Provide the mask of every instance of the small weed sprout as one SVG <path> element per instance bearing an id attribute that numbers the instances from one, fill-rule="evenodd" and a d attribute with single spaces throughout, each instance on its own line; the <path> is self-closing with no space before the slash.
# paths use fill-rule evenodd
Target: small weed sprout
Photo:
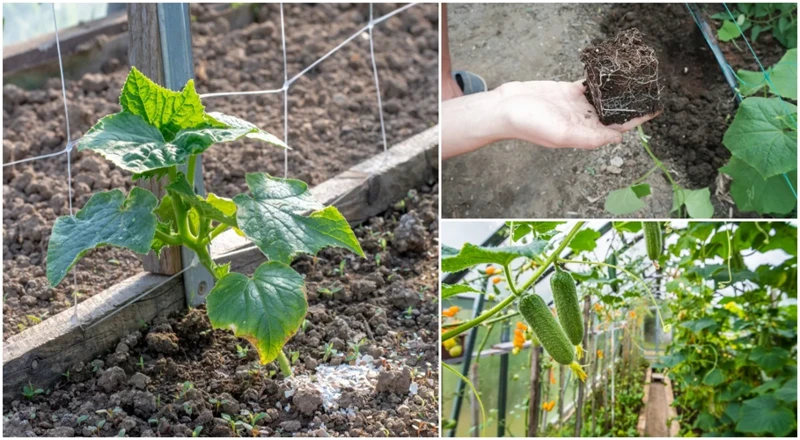
<path id="1" fill-rule="evenodd" d="M 248 354 L 249 350 L 249 347 L 247 346 L 242 347 L 241 345 L 237 344 L 236 347 L 237 353 L 237 357 L 240 359 L 246 358 Z"/>
<path id="2" fill-rule="evenodd" d="M 29 381 L 29 384 L 24 386 L 23 389 L 23 396 L 28 399 L 31 400 L 36 396 L 44 393 L 44 390 L 40 388 L 35 388 Z"/>

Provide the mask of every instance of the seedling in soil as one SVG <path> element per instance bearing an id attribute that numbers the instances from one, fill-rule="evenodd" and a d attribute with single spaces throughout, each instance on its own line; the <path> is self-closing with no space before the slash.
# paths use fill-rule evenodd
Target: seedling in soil
<path id="1" fill-rule="evenodd" d="M 183 408 L 186 414 L 191 417 L 193 412 L 193 410 L 192 406 L 189 402 L 185 402 L 183 405 Z"/>
<path id="2" fill-rule="evenodd" d="M 203 429 L 203 426 L 201 425 L 197 425 L 192 432 L 192 437 L 199 437 L 199 436 Z"/>
<path id="3" fill-rule="evenodd" d="M 181 389 L 176 397 L 176 401 L 178 399 L 183 399 L 190 390 L 194 388 L 194 386 L 191 382 L 187 381 L 186 381 L 181 385 Z"/>
<path id="4" fill-rule="evenodd" d="M 223 413 L 220 417 L 227 422 L 234 436 L 239 437 L 238 430 L 243 427 L 241 421 L 234 420 L 230 415 Z"/>
<path id="5" fill-rule="evenodd" d="M 236 347 L 237 353 L 237 357 L 241 359 L 247 357 L 249 351 L 249 347 L 243 347 L 237 343 Z"/>
<path id="6" fill-rule="evenodd" d="M 148 190 L 136 186 L 126 195 L 119 189 L 96 193 L 76 215 L 57 218 L 48 245 L 46 273 L 51 286 L 57 286 L 82 256 L 92 249 L 108 245 L 127 248 L 143 255 L 153 250 L 158 255 L 165 246 L 183 246 L 194 252 L 200 264 L 217 280 L 207 299 L 207 312 L 213 328 L 231 329 L 235 336 L 244 338 L 254 345 L 263 364 L 278 360 L 285 376 L 291 375 L 291 368 L 282 349 L 287 340 L 297 331 L 307 311 L 303 277 L 289 265 L 298 254 L 315 254 L 323 248 L 333 246 L 345 248 L 363 257 L 364 253 L 347 221 L 335 207 L 325 207 L 313 199 L 306 184 L 300 180 L 276 178 L 264 173 L 251 173 L 244 177 L 251 192 L 229 199 L 210 194 L 201 198 L 194 191 L 197 157 L 214 144 L 245 139 L 265 142 L 279 148 L 288 148 L 281 140 L 246 121 L 222 113 L 206 112 L 191 80 L 180 93 L 163 89 L 133 67 L 120 95 L 121 112 L 103 118 L 76 143 L 79 151 L 92 150 L 133 175 L 133 180 L 149 178 L 166 179 L 165 194 L 160 200 Z M 252 277 L 230 272 L 229 265 L 216 265 L 209 252 L 209 245 L 214 238 L 231 229 L 251 240 L 266 256 L 268 261 L 259 266 Z"/>
<path id="7" fill-rule="evenodd" d="M 329 361 L 330 357 L 335 355 L 339 353 L 336 352 L 338 351 L 333 348 L 331 343 L 325 343 L 324 347 L 324 351 L 320 352 L 323 354 L 322 363 L 326 363 Z"/>
<path id="8" fill-rule="evenodd" d="M 219 413 L 221 406 L 230 402 L 226 399 L 223 399 L 209 398 L 209 403 L 210 403 L 215 406 L 215 410 L 218 414 Z"/>
<path id="9" fill-rule="evenodd" d="M 76 421 L 76 426 L 80 427 L 89 417 L 88 415 L 82 415 L 78 417 Z"/>
<path id="10" fill-rule="evenodd" d="M 141 370 L 143 370 L 145 369 L 145 365 L 143 360 L 143 356 L 140 355 L 140 356 L 139 360 L 138 365 Z"/>
<path id="11" fill-rule="evenodd" d="M 241 413 L 242 416 L 247 418 L 248 422 L 248 424 L 252 426 L 256 426 L 257 422 L 262 419 L 267 415 L 265 412 L 261 412 L 256 414 L 252 414 L 250 411 L 246 410 L 242 410 Z"/>
<path id="12" fill-rule="evenodd" d="M 581 60 L 584 64 L 586 77 L 586 98 L 595 108 L 601 123 L 606 125 L 623 123 L 637 117 L 653 114 L 661 110 L 658 64 L 654 49 L 644 44 L 642 34 L 635 28 L 618 33 L 614 39 L 582 50 Z"/>
<path id="13" fill-rule="evenodd" d="M 40 388 L 35 388 L 29 381 L 29 384 L 24 386 L 23 389 L 23 396 L 28 399 L 30 400 L 34 398 L 36 396 L 44 393 L 44 390 Z"/>
<path id="14" fill-rule="evenodd" d="M 296 364 L 299 359 L 300 355 L 300 352 L 298 351 L 291 351 L 290 353 L 291 361 L 291 365 L 292 365 Z"/>
<path id="15" fill-rule="evenodd" d="M 367 340 L 363 338 L 357 342 L 348 343 L 350 350 L 351 354 L 345 358 L 349 362 L 356 360 L 360 355 L 360 349 Z"/>
<path id="16" fill-rule="evenodd" d="M 70 371 L 69 369 L 64 373 L 62 373 L 62 376 L 66 378 L 65 379 L 68 383 L 70 379 Z"/>
<path id="17" fill-rule="evenodd" d="M 125 437 L 126 431 L 125 427 L 124 429 L 123 427 L 118 433 L 117 437 Z"/>

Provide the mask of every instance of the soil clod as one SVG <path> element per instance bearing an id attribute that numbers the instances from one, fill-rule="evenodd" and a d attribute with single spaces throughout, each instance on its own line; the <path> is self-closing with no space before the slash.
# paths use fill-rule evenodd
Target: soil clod
<path id="1" fill-rule="evenodd" d="M 638 29 L 634 28 L 618 33 L 614 39 L 587 48 L 582 51 L 581 60 L 584 64 L 586 77 L 586 97 L 595 108 L 603 125 L 621 124 L 637 117 L 655 113 L 661 110 L 658 64 L 654 49 L 644 43 L 642 34 Z"/>

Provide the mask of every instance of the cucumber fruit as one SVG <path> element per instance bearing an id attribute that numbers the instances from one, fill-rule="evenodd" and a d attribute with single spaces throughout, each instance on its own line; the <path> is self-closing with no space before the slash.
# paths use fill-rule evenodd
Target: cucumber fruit
<path id="1" fill-rule="evenodd" d="M 576 288 L 576 284 L 572 276 L 567 272 L 562 270 L 556 266 L 556 272 L 551 276 L 550 283 L 559 322 L 571 343 L 576 346 L 581 344 L 583 338 L 584 328 L 584 324 Z"/>

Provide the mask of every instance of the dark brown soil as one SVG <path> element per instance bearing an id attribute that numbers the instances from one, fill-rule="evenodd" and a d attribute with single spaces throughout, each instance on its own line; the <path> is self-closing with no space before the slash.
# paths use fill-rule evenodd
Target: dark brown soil
<path id="1" fill-rule="evenodd" d="M 584 63 L 587 80 L 583 83 L 587 88 L 585 95 L 588 101 L 594 106 L 603 125 L 622 124 L 634 118 L 656 113 L 661 109 L 658 64 L 653 48 L 643 44 L 643 36 L 638 29 L 632 28 L 621 32 L 611 39 L 583 50 L 580 59 Z"/>
<path id="2" fill-rule="evenodd" d="M 284 380 L 274 363 L 261 367 L 254 349 L 227 330 L 212 330 L 203 308 L 184 312 L 123 338 L 114 350 L 85 365 L 75 365 L 58 385 L 29 401 L 21 396 L 3 396 L 14 400 L 4 406 L 4 436 L 116 436 L 123 428 L 128 436 L 190 436 L 197 426 L 202 426 L 201 436 L 232 437 L 234 433 L 223 415 L 249 423 L 246 414 L 267 414 L 252 429 L 239 425 L 236 429 L 239 436 L 438 436 L 438 315 L 437 288 L 438 198 L 435 193 L 419 194 L 413 189 L 399 207 L 371 220 L 355 231 L 368 258 L 362 259 L 339 249 L 324 250 L 316 259 L 305 257 L 293 264 L 306 278 L 309 306 L 306 325 L 286 344 L 286 352 L 296 357 L 293 380 Z M 342 388 L 339 398 L 330 399 L 311 375 L 319 381 L 325 371 L 338 366 L 340 379 L 346 376 L 347 364 L 369 372 L 366 381 Z M 337 352 L 325 357 L 326 344 Z"/>
<path id="3" fill-rule="evenodd" d="M 57 216 L 68 215 L 66 155 L 3 168 L 3 339 L 69 307 L 74 293 L 81 301 L 142 270 L 138 255 L 120 249 L 106 248 L 91 252 L 75 267 L 77 285 L 69 275 L 56 289 L 49 288 L 44 275 L 44 259 L 50 230 Z M 368 40 L 361 35 L 295 83 L 289 90 L 289 134 L 288 175 L 315 185 L 382 151 L 382 146 Z M 390 146 L 438 123 L 438 6 L 421 3 L 374 27 L 376 62 L 380 76 L 387 140 Z M 197 18 L 192 24 L 195 72 L 199 93 L 280 88 L 284 81 L 278 4 L 254 6 L 258 22 L 234 30 L 225 19 L 208 20 L 212 6 L 194 4 L 191 12 Z M 53 77 L 42 90 L 25 91 L 13 86 L 3 87 L 3 163 L 63 150 L 67 139 L 60 81 Z M 293 76 L 366 24 L 369 16 L 368 5 L 322 4 L 289 4 L 284 6 L 289 77 Z M 262 171 L 283 176 L 283 153 L 258 142 L 244 141 L 213 148 L 203 156 L 207 190 L 226 197 L 245 191 L 244 176 L 246 172 Z M 102 71 L 66 81 L 72 138 L 76 139 L 102 116 L 119 111 L 118 96 L 128 70 L 126 60 L 108 60 Z M 117 188 L 130 190 L 129 175 L 91 152 L 76 152 L 72 157 L 74 208 L 79 210 L 94 192 Z M 229 113 L 248 120 L 283 138 L 283 94 L 228 98 L 210 98 L 204 101 L 208 110 Z M 382 4 L 374 6 L 376 18 L 395 9 L 400 5 Z"/>
<path id="4" fill-rule="evenodd" d="M 663 82 L 661 97 L 664 110 L 660 116 L 648 124 L 645 131 L 651 138 L 650 143 L 657 157 L 670 160 L 688 180 L 689 187 L 693 189 L 713 185 L 718 175 L 718 169 L 727 163 L 731 153 L 722 145 L 722 139 L 728 123 L 735 113 L 733 93 L 726 83 L 719 67 L 695 23 L 683 4 L 614 4 L 601 23 L 602 30 L 609 36 L 635 27 L 644 31 L 644 43 L 654 48 Z"/>

